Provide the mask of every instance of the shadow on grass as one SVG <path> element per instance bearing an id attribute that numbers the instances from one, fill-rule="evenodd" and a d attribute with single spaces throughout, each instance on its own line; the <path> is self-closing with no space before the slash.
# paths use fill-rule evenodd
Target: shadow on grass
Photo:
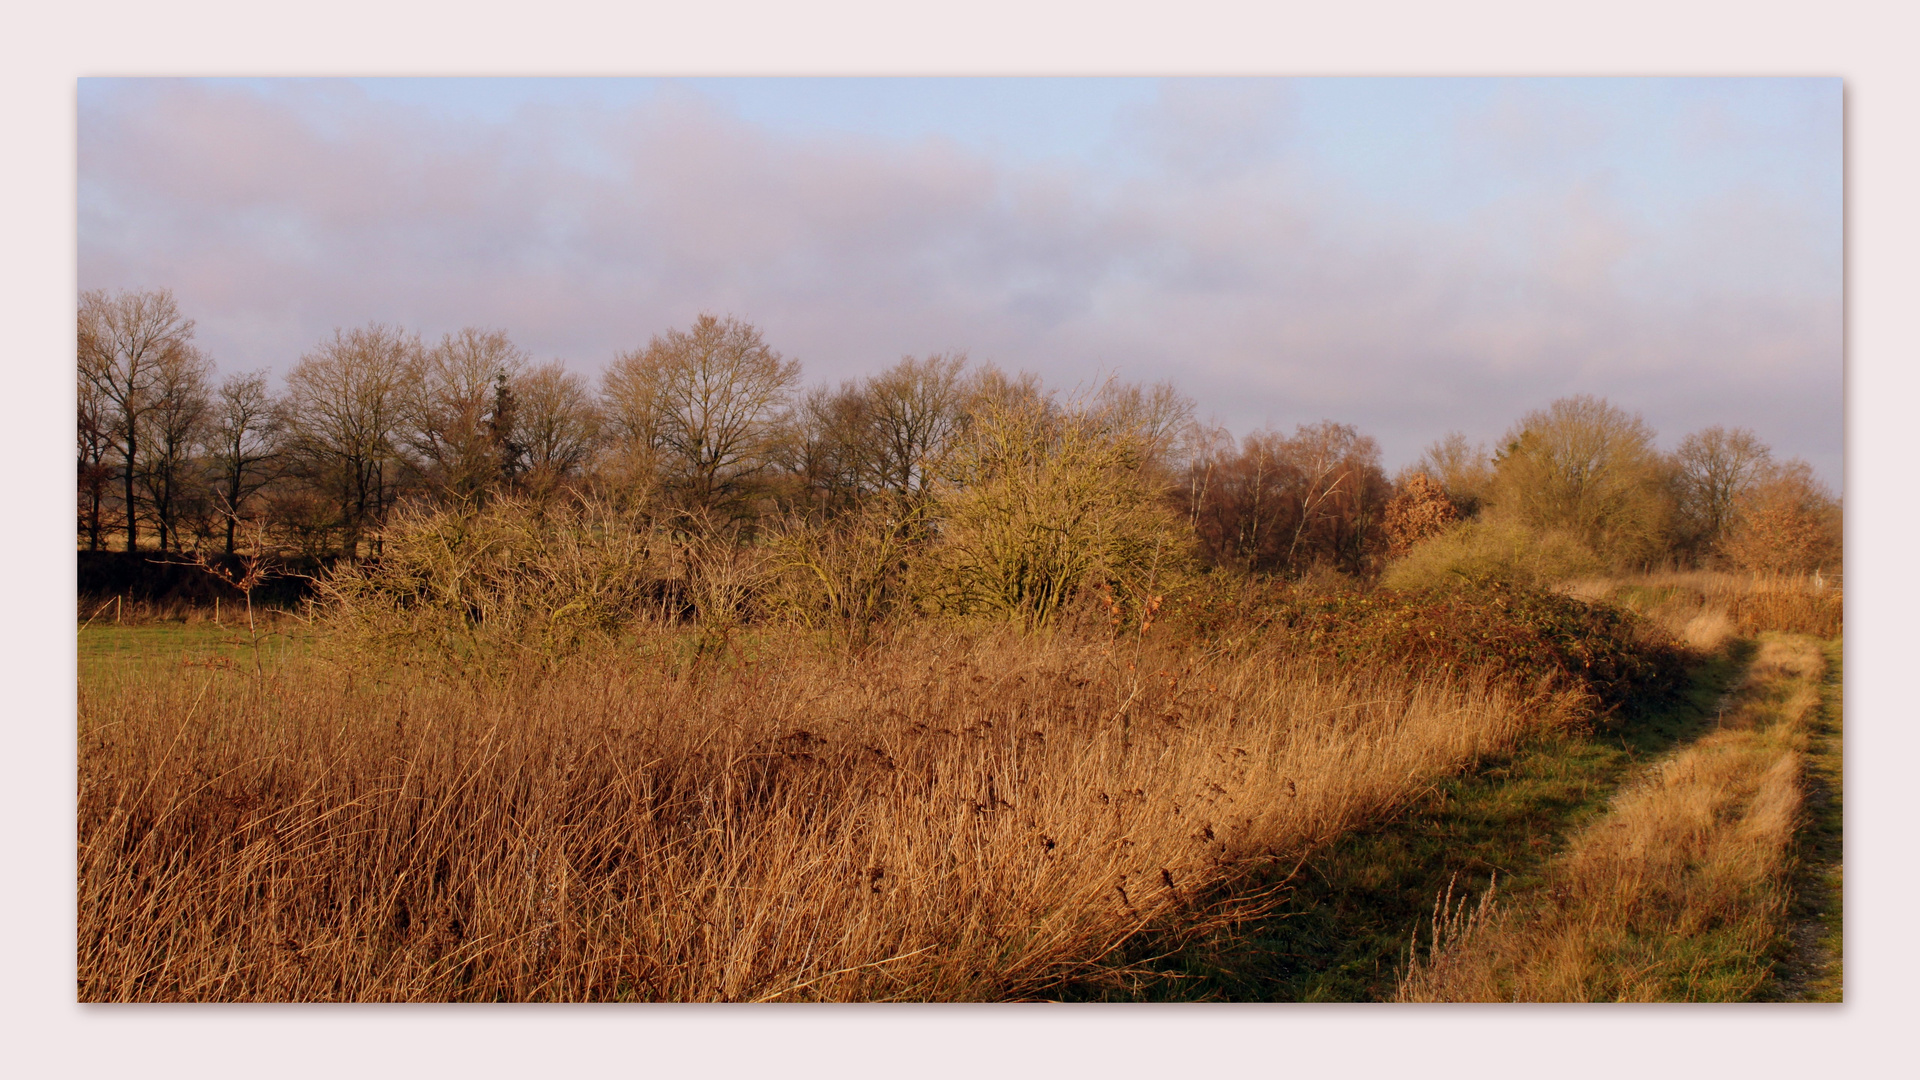
<path id="1" fill-rule="evenodd" d="M 1479 895 L 1497 873 L 1500 897 L 1514 900 L 1539 887 L 1545 863 L 1567 836 L 1607 808 L 1609 798 L 1638 763 L 1662 755 L 1710 730 L 1720 699 L 1753 654 L 1753 644 L 1744 642 L 1694 667 L 1685 691 L 1670 700 L 1626 711 L 1590 732 L 1547 737 L 1459 776 L 1442 779 L 1394 819 L 1348 835 L 1312 859 L 1293 877 L 1286 900 L 1272 915 L 1152 961 L 1137 961 L 1110 979 L 1076 986 L 1060 997 L 1072 1000 L 1139 1001 L 1372 1001 L 1391 998 L 1413 934 L 1429 925 L 1437 896 L 1452 884 L 1455 897 Z M 1157 952 L 1146 942 L 1136 957 Z"/>
<path id="2" fill-rule="evenodd" d="M 1820 710 L 1814 717 L 1803 783 L 1806 793 L 1804 821 L 1796 840 L 1795 863 L 1787 930 L 1780 943 L 1773 980 L 1761 993 L 1760 1000 L 1840 1003 L 1843 999 L 1842 913 L 1843 909 L 1843 762 L 1842 651 L 1838 639 L 1824 644 L 1827 663 Z"/>

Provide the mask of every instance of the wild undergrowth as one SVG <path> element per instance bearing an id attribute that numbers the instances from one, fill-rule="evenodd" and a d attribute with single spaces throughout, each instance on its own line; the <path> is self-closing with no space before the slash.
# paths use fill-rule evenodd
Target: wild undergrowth
<path id="1" fill-rule="evenodd" d="M 1521 588 L 1414 594 L 1274 585 L 1186 574 L 1160 585 L 1161 556 L 1128 548 L 1142 574 L 1094 578 L 1048 604 L 1048 618 L 913 614 L 892 547 L 802 544 L 805 521 L 755 540 L 716 520 L 619 514 L 592 502 L 541 507 L 498 501 L 475 511 L 402 513 L 377 562 L 344 565 L 320 586 L 304 645 L 266 665 L 129 668 L 82 683 L 79 734 L 79 992 L 82 1000 L 958 1000 L 1044 997 L 1137 958 L 1138 944 L 1187 941 L 1272 907 L 1293 868 L 1337 837 L 1393 813 L 1439 781 L 1536 738 L 1593 725 L 1626 699 L 1672 685 L 1679 654 L 1654 625 L 1613 608 Z M 907 535 L 890 519 L 867 530 L 888 543 Z"/>
<path id="2" fill-rule="evenodd" d="M 1253 868 L 1302 854 L 1399 804 L 1424 783 L 1537 732 L 1579 722 L 1580 700 L 1515 684 L 1325 667 L 1270 648 L 1222 654 L 1078 637 L 924 631 L 855 653 L 769 635 L 728 663 L 686 662 L 668 634 L 572 659 L 560 672 L 517 680 L 381 679 L 301 655 L 260 680 L 233 671 L 184 669 L 82 689 L 80 708 L 79 994 L 83 1000 L 996 999 L 1041 996 L 1142 932 L 1194 933 L 1257 902 L 1233 887 Z"/>
<path id="3" fill-rule="evenodd" d="M 1613 605 L 1591 603 L 1546 591 L 1500 585 L 1415 592 L 1301 589 L 1281 583 L 1267 583 L 1238 589 L 1194 590 L 1173 612 L 1185 632 L 1225 648 L 1248 640 L 1341 664 L 1384 665 L 1434 672 L 1481 672 L 1523 682 L 1545 682 L 1590 695 L 1601 710 L 1615 708 L 1630 697 L 1671 692 L 1682 683 L 1687 659 L 1676 640 L 1660 626 Z"/>
<path id="4" fill-rule="evenodd" d="M 1712 651 L 1731 637 L 1752 637 L 1765 631 L 1797 633 L 1825 639 L 1841 636 L 1844 605 L 1840 578 L 1814 574 L 1752 573 L 1699 570 L 1673 570 L 1571 580 L 1560 587 L 1568 596 L 1620 606 L 1645 616 L 1702 651 Z"/>

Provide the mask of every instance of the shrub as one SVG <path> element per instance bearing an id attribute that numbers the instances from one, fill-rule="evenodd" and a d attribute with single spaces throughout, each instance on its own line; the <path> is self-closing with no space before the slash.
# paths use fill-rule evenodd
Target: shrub
<path id="1" fill-rule="evenodd" d="M 1384 587 L 1403 590 L 1419 590 L 1463 585 L 1478 586 L 1497 584 L 1538 589 L 1565 579 L 1599 572 L 1601 560 L 1575 537 L 1560 531 L 1537 531 L 1504 519 L 1483 519 L 1460 523 L 1412 547 L 1405 555 L 1390 564 L 1380 580 Z"/>
<path id="2" fill-rule="evenodd" d="M 319 583 L 318 617 L 334 643 L 353 651 L 461 669 L 499 670 L 518 661 L 548 664 L 674 600 L 665 541 L 650 519 L 617 513 L 600 504 L 579 502 L 543 506 L 501 497 L 481 508 L 434 510 L 410 506 L 394 513 L 383 530 L 378 560 L 340 564 Z"/>
<path id="3" fill-rule="evenodd" d="M 1161 488 L 1145 468 L 1147 448 L 1132 431 L 1105 423 L 1100 413 L 1060 410 L 1041 401 L 984 404 L 949 467 L 950 488 L 938 500 L 935 541 L 916 579 L 922 596 L 935 609 L 1037 626 L 1049 624 L 1079 587 L 1100 581 L 1137 603 L 1143 599 L 1159 577 L 1190 560 L 1190 530 L 1164 505 Z"/>
<path id="4" fill-rule="evenodd" d="M 878 499 L 836 519 L 787 517 L 771 528 L 766 545 L 774 570 L 760 603 L 773 617 L 813 628 L 832 628 L 860 638 L 874 623 L 892 611 L 903 595 L 907 567 L 922 545 L 916 536 L 923 517 L 919 507 L 904 507 L 893 499 Z"/>

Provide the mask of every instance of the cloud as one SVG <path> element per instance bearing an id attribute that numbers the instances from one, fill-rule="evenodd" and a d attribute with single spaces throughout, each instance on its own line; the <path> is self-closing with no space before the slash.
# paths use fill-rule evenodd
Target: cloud
<path id="1" fill-rule="evenodd" d="M 294 83 L 264 91 L 214 83 L 142 81 L 84 87 L 80 135 L 82 288 L 172 287 L 223 368 L 286 368 L 335 327 L 380 319 L 435 334 L 464 325 L 504 326 L 526 349 L 589 369 L 706 309 L 749 317 L 817 380 L 856 376 L 905 354 L 955 348 L 1071 386 L 1111 372 L 1143 381 L 1170 377 L 1236 430 L 1331 417 L 1360 424 L 1400 461 L 1451 427 L 1486 437 L 1558 394 L 1593 391 L 1643 413 L 1672 440 L 1705 423 L 1742 423 L 1839 480 L 1840 317 L 1836 235 L 1823 212 L 1763 190 L 1733 190 L 1669 223 L 1648 219 L 1601 168 L 1580 168 L 1582 130 L 1512 94 L 1499 95 L 1463 147 L 1492 139 L 1484 166 L 1512 174 L 1499 197 L 1449 219 L 1342 191 L 1295 137 L 1295 106 L 1282 83 L 1173 84 L 1154 107 L 1122 114 L 1112 156 L 1014 165 L 948 140 L 789 135 L 750 124 L 691 93 L 668 93 L 624 108 L 528 106 L 507 122 L 456 122 L 439 113 L 375 102 L 350 84 Z"/>

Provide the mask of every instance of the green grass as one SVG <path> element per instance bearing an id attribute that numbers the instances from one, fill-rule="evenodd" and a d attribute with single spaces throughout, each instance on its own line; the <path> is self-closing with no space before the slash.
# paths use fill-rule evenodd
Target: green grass
<path id="1" fill-rule="evenodd" d="M 1778 979 L 1766 995 L 1774 999 L 1837 1003 L 1843 1001 L 1843 769 L 1842 648 L 1839 639 L 1825 643 L 1827 666 L 1820 711 L 1812 719 L 1813 732 L 1806 763 L 1806 820 L 1798 836 L 1788 934 L 1781 941 Z"/>
<path id="2" fill-rule="evenodd" d="M 1436 898 L 1452 881 L 1455 897 L 1478 895 L 1497 874 L 1499 896 L 1516 901 L 1541 885 L 1541 873 L 1560 841 L 1606 810 L 1610 796 L 1637 765 L 1701 734 L 1709 728 L 1716 704 L 1751 655 L 1751 643 L 1698 665 L 1678 699 L 1628 713 L 1590 734 L 1564 734 L 1544 739 L 1467 774 L 1441 781 L 1395 820 L 1342 838 L 1305 865 L 1295 877 L 1285 903 L 1270 917 L 1133 969 L 1120 985 L 1080 990 L 1076 995 L 1106 1000 L 1364 1001 L 1390 999 L 1416 928 L 1424 945 Z"/>
<path id="3" fill-rule="evenodd" d="M 254 651 L 244 622 L 219 625 L 209 621 L 157 621 L 124 625 L 94 623 L 79 630 L 77 644 L 78 674 L 83 683 L 114 675 L 149 671 L 156 666 L 252 667 Z M 293 650 L 305 647 L 301 641 L 261 621 L 260 662 L 269 665 Z"/>

